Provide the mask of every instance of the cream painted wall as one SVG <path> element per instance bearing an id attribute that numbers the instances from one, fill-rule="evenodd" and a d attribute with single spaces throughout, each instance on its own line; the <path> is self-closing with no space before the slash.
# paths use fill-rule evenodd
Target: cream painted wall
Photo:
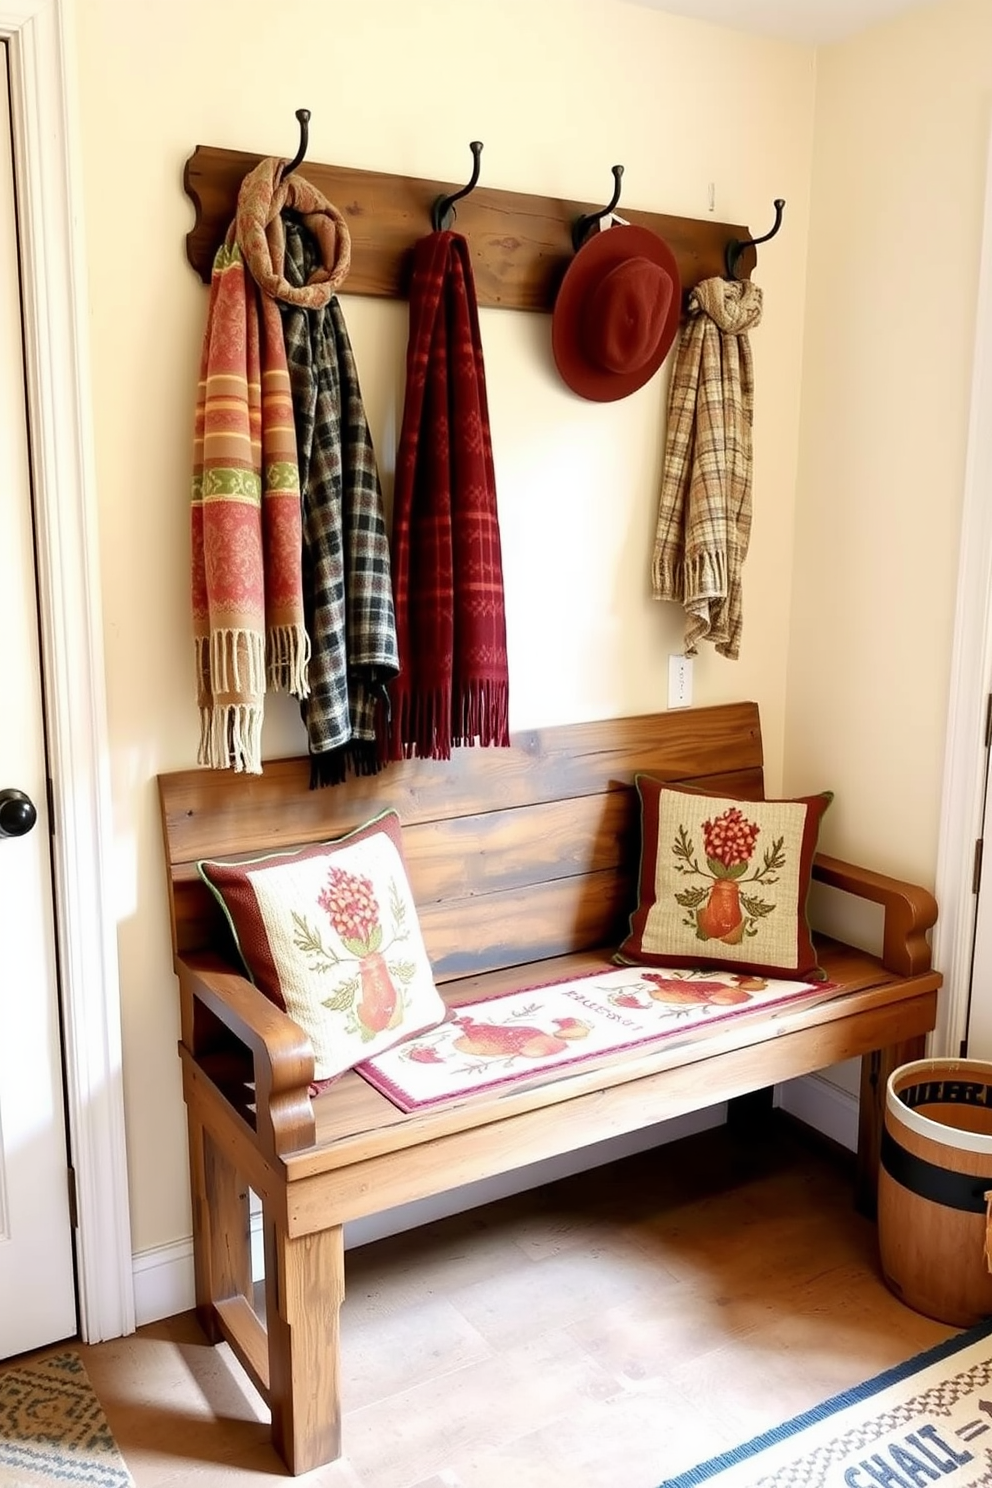
<path id="1" fill-rule="evenodd" d="M 935 875 L 987 148 L 992 111 L 992 7 L 987 0 L 946 0 L 819 53 L 798 496 L 785 740 L 785 783 L 790 790 L 815 779 L 838 792 L 822 832 L 827 849 L 933 886 Z"/>
<path id="2" fill-rule="evenodd" d="M 76 10 L 114 810 L 130 1176 L 135 1250 L 165 1245 L 189 1233 L 184 1127 L 175 1045 L 178 1024 L 154 783 L 156 772 L 194 764 L 197 739 L 187 587 L 187 502 L 193 390 L 207 292 L 184 261 L 184 240 L 193 212 L 181 189 L 182 164 L 197 142 L 290 154 L 296 147 L 295 107 L 312 108 L 310 158 L 452 180 L 465 179 L 469 139 L 482 138 L 485 184 L 601 202 L 615 160 L 625 163 L 624 199 L 630 206 L 705 217 L 713 181 L 718 217 L 765 230 L 775 195 L 788 200 L 785 230 L 759 263 L 768 312 L 755 340 L 757 382 L 755 530 L 745 576 L 745 635 L 739 664 L 704 654 L 695 665 L 697 702 L 756 697 L 763 706 L 771 786 L 781 777 L 814 76 L 812 50 L 734 34 L 610 0 L 430 0 L 283 0 L 277 10 L 256 0 L 78 0 Z M 669 652 L 680 649 L 679 613 L 649 599 L 648 569 L 662 451 L 663 377 L 619 405 L 584 404 L 559 384 L 550 355 L 550 317 L 486 310 L 483 325 L 505 558 L 513 728 L 664 708 Z M 344 299 L 385 482 L 389 487 L 401 407 L 406 305 Z M 294 706 L 270 708 L 264 745 L 268 757 L 305 748 Z"/>

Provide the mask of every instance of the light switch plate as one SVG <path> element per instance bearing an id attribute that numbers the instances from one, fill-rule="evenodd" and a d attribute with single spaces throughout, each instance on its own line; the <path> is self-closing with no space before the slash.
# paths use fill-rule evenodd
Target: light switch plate
<path id="1" fill-rule="evenodd" d="M 693 683 L 692 660 L 684 655 L 669 655 L 669 686 L 668 705 L 669 709 L 691 706 L 692 701 Z"/>

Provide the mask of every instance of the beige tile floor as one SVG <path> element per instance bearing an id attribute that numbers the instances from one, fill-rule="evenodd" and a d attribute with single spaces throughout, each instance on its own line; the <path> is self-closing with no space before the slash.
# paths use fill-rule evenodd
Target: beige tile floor
<path id="1" fill-rule="evenodd" d="M 343 1332 L 345 1458 L 298 1481 L 338 1488 L 653 1488 L 665 1478 L 940 1340 L 955 1331 L 906 1309 L 887 1290 L 878 1275 L 875 1228 L 852 1211 L 850 1166 L 783 1122 L 756 1138 L 713 1132 L 348 1253 Z M 143 1328 L 131 1338 L 80 1350 L 138 1488 L 222 1488 L 271 1482 L 285 1472 L 269 1443 L 264 1407 L 226 1347 L 207 1346 L 192 1314 Z"/>

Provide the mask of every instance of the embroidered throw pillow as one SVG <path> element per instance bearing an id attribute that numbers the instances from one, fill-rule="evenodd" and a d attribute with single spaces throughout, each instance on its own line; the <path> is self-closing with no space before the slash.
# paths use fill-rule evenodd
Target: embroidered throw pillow
<path id="1" fill-rule="evenodd" d="M 789 800 L 751 801 L 705 795 L 667 785 L 643 773 L 635 778 L 641 809 L 641 850 L 637 906 L 630 918 L 630 931 L 617 953 L 617 960 L 666 967 L 721 967 L 762 975 L 821 979 L 805 910 L 821 817 L 832 799 L 832 792 Z"/>
<path id="2" fill-rule="evenodd" d="M 201 860 L 196 868 L 225 910 L 249 978 L 303 1028 L 313 1044 L 316 1080 L 329 1079 L 406 1038 L 435 1027 L 446 1016 L 446 1006 L 436 990 L 402 856 L 399 818 L 389 811 L 340 840 L 238 863 Z"/>

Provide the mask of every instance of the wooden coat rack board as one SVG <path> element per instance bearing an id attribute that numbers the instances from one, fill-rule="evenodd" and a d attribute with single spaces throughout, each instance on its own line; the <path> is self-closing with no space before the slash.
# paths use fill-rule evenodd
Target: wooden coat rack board
<path id="1" fill-rule="evenodd" d="M 471 249 L 479 305 L 550 312 L 563 274 L 573 255 L 571 232 L 576 217 L 601 210 L 601 205 L 478 187 L 458 203 L 455 229 L 466 237 Z M 437 198 L 460 189 L 456 184 L 322 164 L 306 159 L 298 170 L 344 214 L 352 235 L 352 267 L 343 289 L 346 294 L 406 298 L 411 250 L 416 241 L 432 232 L 431 207 Z M 196 209 L 195 225 L 187 236 L 187 258 L 204 282 L 209 284 L 214 254 L 235 214 L 238 191 L 243 178 L 262 159 L 261 155 L 199 145 L 186 162 L 183 184 Z M 617 209 L 626 220 L 654 231 L 668 243 L 677 259 L 685 293 L 704 278 L 726 276 L 725 255 L 729 241 L 750 239 L 749 229 L 717 222 L 633 210 L 624 205 Z M 755 248 L 747 247 L 740 258 L 735 277 L 748 278 L 756 262 Z"/>

